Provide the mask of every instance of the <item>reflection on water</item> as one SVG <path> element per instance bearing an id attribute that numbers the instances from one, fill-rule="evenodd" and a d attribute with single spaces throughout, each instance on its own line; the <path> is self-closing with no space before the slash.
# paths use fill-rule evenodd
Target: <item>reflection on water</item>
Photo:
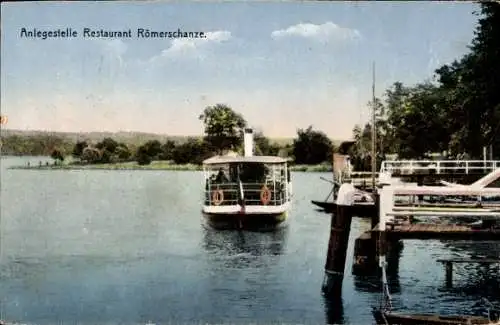
<path id="1" fill-rule="evenodd" d="M 396 293 L 400 293 L 401 289 L 399 274 L 399 268 L 400 260 L 403 250 L 403 241 L 399 241 L 391 244 L 391 247 L 388 249 L 386 259 L 386 274 L 390 292 L 394 294 Z M 353 275 L 354 279 L 354 285 L 356 289 L 361 292 L 375 293 L 382 292 L 381 270 L 377 267 L 373 275 Z"/>
<path id="2" fill-rule="evenodd" d="M 275 255 L 279 255 L 283 254 L 283 250 L 286 245 L 288 231 L 289 227 L 280 227 L 272 231 L 261 232 L 253 231 L 242 231 L 220 230 L 212 228 L 208 226 L 203 226 L 204 249 L 209 253 L 228 256 L 233 256 L 236 254 L 247 254 L 250 256 Z"/>
<path id="3" fill-rule="evenodd" d="M 336 298 L 324 298 L 326 321 L 327 324 L 345 324 L 344 311 L 343 300 L 340 296 Z"/>

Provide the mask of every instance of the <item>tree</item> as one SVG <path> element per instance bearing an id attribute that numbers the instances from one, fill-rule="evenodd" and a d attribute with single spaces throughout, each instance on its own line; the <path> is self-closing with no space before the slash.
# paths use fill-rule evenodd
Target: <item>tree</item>
<path id="1" fill-rule="evenodd" d="M 161 143 L 157 140 L 149 140 L 151 141 L 147 141 L 144 145 L 147 153 L 153 160 L 158 159 L 158 157 L 162 152 L 162 147 Z"/>
<path id="2" fill-rule="evenodd" d="M 493 2 L 481 2 L 480 7 L 480 18 L 476 27 L 475 34 L 470 47 L 470 53 L 449 65 L 445 65 L 435 71 L 440 83 L 440 87 L 445 93 L 445 98 L 447 107 L 446 114 L 450 121 L 448 125 L 448 131 L 450 138 L 449 146 L 455 153 L 459 151 L 469 153 L 472 158 L 480 158 L 483 146 L 491 144 L 500 149 L 500 143 L 496 142 L 497 137 L 500 126 L 500 71 L 500 26 L 500 4 Z"/>
<path id="3" fill-rule="evenodd" d="M 109 163 L 113 161 L 115 157 L 115 152 L 119 145 L 118 142 L 111 138 L 107 137 L 108 138 L 104 138 L 101 142 L 97 143 L 95 147 L 100 150 L 101 153 L 99 162 L 104 163 Z"/>
<path id="4" fill-rule="evenodd" d="M 256 132 L 254 132 L 254 136 L 255 152 L 256 155 L 275 156 L 278 155 L 280 149 L 281 149 L 279 145 L 271 143 L 272 142 L 268 139 L 270 138 L 265 137 L 261 130 Z"/>
<path id="5" fill-rule="evenodd" d="M 115 150 L 115 154 L 118 159 L 122 161 L 125 161 L 129 159 L 132 155 L 131 151 L 130 150 L 125 144 L 121 143 L 120 142 Z"/>
<path id="6" fill-rule="evenodd" d="M 87 147 L 88 145 L 89 144 L 85 141 L 78 141 L 75 145 L 72 152 L 72 156 L 78 159 L 80 158 L 83 152 L 83 149 Z"/>
<path id="7" fill-rule="evenodd" d="M 161 146 L 161 150 L 160 159 L 163 160 L 172 160 L 173 158 L 173 151 L 174 151 L 176 146 L 174 141 L 170 140 L 168 140 Z"/>
<path id="8" fill-rule="evenodd" d="M 58 162 L 62 163 L 63 162 L 65 158 L 63 152 L 60 150 L 56 148 L 52 150 L 51 157 L 51 158 Z"/>
<path id="9" fill-rule="evenodd" d="M 143 165 L 151 163 L 151 161 L 158 159 L 159 157 L 162 153 L 162 147 L 161 143 L 157 140 L 150 140 L 138 148 L 136 157 L 138 162 L 138 163 Z"/>
<path id="10" fill-rule="evenodd" d="M 136 154 L 136 158 L 139 165 L 147 165 L 151 163 L 152 161 L 152 157 L 149 155 L 147 146 L 146 148 L 144 145 L 139 147 Z"/>
<path id="11" fill-rule="evenodd" d="M 102 150 L 108 151 L 110 153 L 114 153 L 119 144 L 113 139 L 108 137 L 106 138 L 105 138 L 100 142 L 96 145 L 96 148 Z"/>
<path id="12" fill-rule="evenodd" d="M 95 148 L 89 146 L 82 151 L 81 160 L 82 162 L 93 163 L 97 163 L 100 161 L 102 152 L 99 149 Z"/>
<path id="13" fill-rule="evenodd" d="M 445 110 L 443 110 L 443 92 L 435 85 L 427 82 L 419 84 L 412 88 L 402 87 L 397 83 L 393 87 L 394 91 L 388 90 L 387 95 L 388 118 L 387 123 L 390 127 L 391 136 L 393 140 L 393 148 L 398 154 L 400 158 L 425 158 L 429 153 L 442 151 L 447 147 L 450 140 L 447 127 L 448 117 Z"/>
<path id="14" fill-rule="evenodd" d="M 351 163 L 354 169 L 358 171 L 363 171 L 368 170 L 370 163 L 370 153 L 371 145 L 370 141 L 371 133 L 371 126 L 367 123 L 362 130 L 361 125 L 355 125 L 353 129 L 353 136 L 355 143 L 353 146 L 350 146 L 347 152 L 351 159 Z"/>
<path id="15" fill-rule="evenodd" d="M 204 136 L 205 143 L 222 155 L 225 150 L 234 150 L 241 145 L 242 139 L 243 131 L 247 124 L 244 118 L 227 105 L 221 104 L 215 104 L 217 105 L 207 107 L 199 117 L 202 122 L 203 120 L 205 137 Z"/>
<path id="16" fill-rule="evenodd" d="M 313 130 L 311 125 L 306 130 L 298 129 L 297 136 L 293 143 L 293 154 L 295 158 L 295 163 L 300 164 L 318 164 L 327 161 L 331 161 L 333 150 L 333 145 L 330 139 L 322 132 Z"/>
<path id="17" fill-rule="evenodd" d="M 204 159 L 208 158 L 211 154 L 204 142 L 199 139 L 194 138 L 190 138 L 188 141 L 182 144 L 175 147 L 172 154 L 173 161 L 177 164 L 185 164 L 189 163 L 196 164 L 201 164 Z"/>

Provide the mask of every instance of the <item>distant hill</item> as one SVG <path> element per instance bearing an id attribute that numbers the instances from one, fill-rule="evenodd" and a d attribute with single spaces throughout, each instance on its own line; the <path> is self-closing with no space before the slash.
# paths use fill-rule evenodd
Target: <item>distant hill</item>
<path id="1" fill-rule="evenodd" d="M 201 136 L 175 136 L 163 134 L 140 132 L 125 132 L 121 131 L 117 132 L 59 132 L 31 130 L 24 130 L 2 129 L 0 132 L 0 137 L 8 137 L 14 135 L 27 137 L 40 136 L 48 136 L 61 137 L 69 140 L 73 142 L 84 140 L 99 141 L 106 137 L 110 137 L 119 142 L 123 142 L 127 144 L 138 145 L 150 140 L 157 140 L 161 142 L 171 140 L 177 143 L 182 143 L 186 141 L 190 138 L 201 138 Z M 279 137 L 277 138 L 269 138 L 271 142 L 281 145 L 293 144 L 293 138 Z"/>
<path id="2" fill-rule="evenodd" d="M 0 136 L 3 138 L 12 136 L 29 137 L 48 137 L 46 136 L 62 138 L 73 142 L 85 140 L 93 142 L 97 142 L 107 137 L 113 138 L 117 141 L 132 145 L 140 145 L 145 142 L 151 140 L 156 140 L 163 142 L 170 140 L 177 142 L 183 142 L 190 138 L 189 136 L 172 136 L 159 134 L 140 132 L 63 132 L 41 131 L 2 129 L 0 132 Z"/>
<path id="3" fill-rule="evenodd" d="M 76 142 L 85 140 L 96 143 L 107 137 L 113 138 L 115 141 L 124 143 L 131 148 L 136 148 L 148 141 L 153 140 L 157 140 L 163 143 L 170 139 L 178 144 L 184 143 L 190 138 L 201 138 L 201 136 L 174 136 L 162 134 L 139 132 L 60 132 L 29 130 L 0 129 L 0 137 L 2 144 L 2 154 L 47 154 L 54 147 L 60 147 L 66 151 L 71 150 Z M 270 141 L 281 146 L 289 145 L 293 143 L 293 138 L 280 137 L 278 138 L 270 138 Z M 335 146 L 339 145 L 341 141 L 337 140 L 332 140 Z"/>

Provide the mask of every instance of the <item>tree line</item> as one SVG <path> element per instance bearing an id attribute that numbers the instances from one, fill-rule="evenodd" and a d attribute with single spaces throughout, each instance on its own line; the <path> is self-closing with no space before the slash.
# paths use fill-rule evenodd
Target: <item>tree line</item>
<path id="1" fill-rule="evenodd" d="M 73 164 L 102 164 L 135 161 L 139 164 L 146 165 L 158 160 L 171 161 L 177 164 L 201 164 L 203 160 L 215 155 L 222 155 L 231 151 L 243 155 L 243 133 L 248 124 L 242 115 L 225 104 L 217 104 L 205 108 L 199 118 L 202 122 L 204 127 L 204 137 L 189 137 L 185 142 L 150 140 L 136 147 L 117 141 L 110 137 L 106 137 L 100 141 L 81 140 L 74 143 L 63 137 L 55 136 L 26 136 L 14 135 L 2 138 L 4 145 L 3 152 L 18 154 L 43 155 L 50 155 L 57 163 L 61 163 L 70 155 L 73 159 Z M 326 134 L 309 126 L 305 129 L 299 129 L 293 143 L 282 145 L 273 142 L 260 131 L 254 132 L 254 154 L 287 157 L 297 164 L 320 164 L 324 162 L 330 163 L 334 146 Z"/>
<path id="2" fill-rule="evenodd" d="M 473 39 L 466 54 L 460 58 L 435 70 L 434 78 L 411 86 L 396 82 L 386 90 L 384 96 L 368 104 L 376 114 L 376 149 L 378 163 L 388 154 L 396 154 L 401 159 L 426 159 L 433 153 L 440 153 L 447 158 L 456 159 L 483 159 L 483 149 L 487 148 L 488 156 L 498 160 L 500 155 L 500 3 L 484 2 L 479 4 L 479 11 L 474 14 L 479 16 Z M 363 126 L 356 125 L 352 133 L 356 144 L 347 151 L 351 156 L 356 169 L 369 169 L 371 164 L 371 123 L 367 123 Z"/>

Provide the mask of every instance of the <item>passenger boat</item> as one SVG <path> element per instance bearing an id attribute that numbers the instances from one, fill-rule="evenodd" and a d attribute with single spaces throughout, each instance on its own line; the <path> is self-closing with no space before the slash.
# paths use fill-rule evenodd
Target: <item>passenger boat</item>
<path id="1" fill-rule="evenodd" d="M 291 179 L 287 159 L 275 156 L 253 156 L 253 133 L 252 129 L 246 129 L 244 135 L 244 156 L 231 155 L 211 157 L 203 162 L 204 183 L 204 200 L 202 211 L 204 216 L 212 227 L 219 228 L 234 228 L 243 229 L 256 228 L 260 229 L 276 227 L 284 221 L 291 206 Z"/>

